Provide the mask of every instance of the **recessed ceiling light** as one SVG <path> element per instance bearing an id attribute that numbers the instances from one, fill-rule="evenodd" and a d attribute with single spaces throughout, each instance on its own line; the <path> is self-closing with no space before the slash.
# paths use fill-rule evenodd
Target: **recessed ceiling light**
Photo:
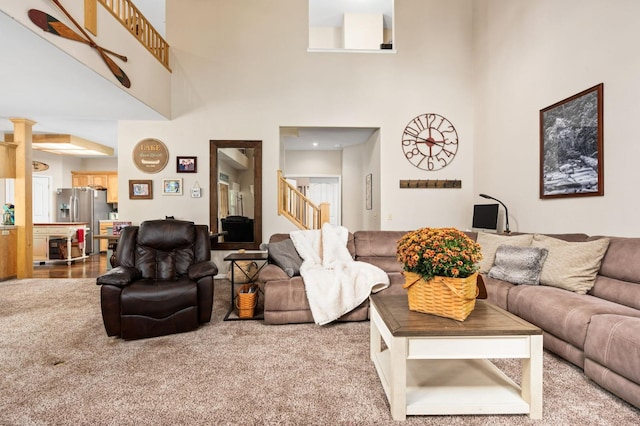
<path id="1" fill-rule="evenodd" d="M 336 144 L 335 143 L 334 148 L 340 148 L 341 146 L 341 144 Z"/>
<path id="2" fill-rule="evenodd" d="M 312 144 L 315 148 L 316 146 L 317 148 L 318 144 L 317 142 L 313 142 Z"/>

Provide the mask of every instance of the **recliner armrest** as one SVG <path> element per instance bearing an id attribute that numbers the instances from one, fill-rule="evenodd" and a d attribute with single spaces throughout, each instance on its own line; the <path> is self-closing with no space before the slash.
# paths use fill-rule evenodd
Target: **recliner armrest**
<path id="1" fill-rule="evenodd" d="M 129 284 L 135 280 L 139 279 L 143 276 L 140 271 L 131 267 L 119 266 L 110 270 L 106 273 L 102 275 L 97 278 L 97 285 L 112 285 L 120 287 L 123 287 Z"/>
<path id="2" fill-rule="evenodd" d="M 214 276 L 218 273 L 218 269 L 216 265 L 211 261 L 204 261 L 196 263 L 189 266 L 188 271 L 188 275 L 190 279 L 196 281 L 201 278 L 208 276 Z"/>

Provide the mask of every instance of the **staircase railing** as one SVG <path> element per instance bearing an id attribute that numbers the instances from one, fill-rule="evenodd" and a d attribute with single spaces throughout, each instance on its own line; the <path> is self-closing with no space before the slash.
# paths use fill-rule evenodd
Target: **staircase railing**
<path id="1" fill-rule="evenodd" d="M 161 63 L 170 71 L 169 62 L 169 45 L 130 0 L 96 0 L 100 3 L 134 35 L 147 49 Z"/>
<path id="2" fill-rule="evenodd" d="M 301 229 L 320 229 L 325 222 L 329 222 L 330 212 L 330 203 L 322 203 L 317 207 L 312 201 L 299 191 L 284 178 L 282 171 L 278 170 L 278 214 L 284 216 Z"/>

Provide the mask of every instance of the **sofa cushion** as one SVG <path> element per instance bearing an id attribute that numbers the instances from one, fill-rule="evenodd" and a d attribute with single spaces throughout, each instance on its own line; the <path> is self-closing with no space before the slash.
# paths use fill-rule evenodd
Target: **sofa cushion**
<path id="1" fill-rule="evenodd" d="M 640 384 L 640 318 L 634 318 L 617 315 L 597 315 L 592 318 L 586 338 L 584 351 L 586 357 L 631 380 Z"/>
<path id="2" fill-rule="evenodd" d="M 289 277 L 292 277 L 300 274 L 300 267 L 302 264 L 302 259 L 299 255 L 291 239 L 285 239 L 280 241 L 271 243 L 264 245 L 268 252 L 268 256 L 270 260 L 284 270 Z"/>
<path id="3" fill-rule="evenodd" d="M 549 286 L 515 286 L 508 292 L 508 307 L 510 312 L 536 325 L 549 333 L 573 345 L 578 348 L 583 349 L 588 327 L 593 316 L 599 314 L 616 314 L 636 317 L 640 317 L 640 311 L 588 295 L 583 295 Z"/>
<path id="4" fill-rule="evenodd" d="M 593 286 L 603 257 L 609 244 L 609 238 L 604 238 L 582 242 L 569 242 L 539 234 L 535 234 L 532 243 L 532 247 L 546 248 L 549 252 L 540 277 L 540 284 L 556 287 L 582 294 L 586 294 Z"/>
<path id="5" fill-rule="evenodd" d="M 595 296 L 631 307 L 640 309 L 640 264 L 637 260 L 640 255 L 640 238 L 611 237 L 609 246 L 601 264 L 595 284 L 590 293 Z"/>
<path id="6" fill-rule="evenodd" d="M 543 265 L 548 253 L 548 249 L 533 247 L 520 247 L 504 244 L 499 246 L 496 252 L 494 264 L 489 272 L 489 277 L 502 280 L 516 284 L 538 285 Z"/>
<path id="7" fill-rule="evenodd" d="M 404 231 L 356 231 L 354 234 L 355 250 L 356 255 L 355 260 L 370 263 L 382 269 L 387 273 L 394 272 L 400 272 L 404 269 L 402 263 L 398 261 L 396 257 L 398 240 L 407 232 Z"/>
<path id="8" fill-rule="evenodd" d="M 477 239 L 477 243 L 480 245 L 483 258 L 478 264 L 479 268 L 478 272 L 483 273 L 488 273 L 494 263 L 496 253 L 498 246 L 505 244 L 523 247 L 530 246 L 533 238 L 533 234 L 525 234 L 509 236 L 507 235 L 499 235 L 482 232 L 478 232 Z"/>

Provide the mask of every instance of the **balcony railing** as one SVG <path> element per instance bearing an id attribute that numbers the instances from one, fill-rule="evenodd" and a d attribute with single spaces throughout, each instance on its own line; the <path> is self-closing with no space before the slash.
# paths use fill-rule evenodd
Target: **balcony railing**
<path id="1" fill-rule="evenodd" d="M 154 56 L 170 71 L 169 62 L 169 45 L 147 20 L 139 10 L 128 0 L 96 0 L 100 3 L 134 35 L 149 51 Z"/>

